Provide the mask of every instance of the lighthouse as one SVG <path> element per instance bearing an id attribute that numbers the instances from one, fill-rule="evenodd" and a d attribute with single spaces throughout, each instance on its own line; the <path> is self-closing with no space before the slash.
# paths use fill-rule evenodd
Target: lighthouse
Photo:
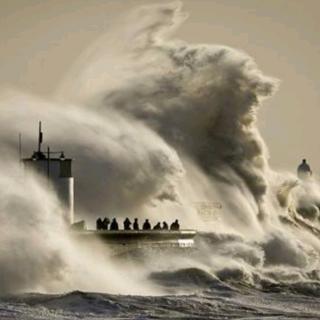
<path id="1" fill-rule="evenodd" d="M 44 151 L 42 150 L 43 134 L 41 126 L 41 122 L 39 122 L 38 144 L 37 151 L 34 151 L 31 157 L 22 159 L 26 173 L 30 173 L 34 172 L 47 178 L 49 182 L 53 185 L 61 202 L 65 208 L 64 213 L 64 218 L 67 223 L 72 224 L 74 219 L 74 180 L 72 174 L 72 158 L 66 158 L 64 151 L 52 151 L 49 147 Z"/>

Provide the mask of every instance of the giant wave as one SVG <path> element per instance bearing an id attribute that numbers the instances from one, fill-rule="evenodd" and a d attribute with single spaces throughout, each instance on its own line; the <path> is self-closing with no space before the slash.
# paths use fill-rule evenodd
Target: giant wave
<path id="1" fill-rule="evenodd" d="M 293 174 L 275 172 L 268 164 L 269 153 L 257 127 L 257 116 L 260 104 L 277 90 L 278 81 L 263 74 L 249 55 L 231 48 L 207 44 L 190 44 L 173 38 L 172 33 L 186 18 L 179 3 L 148 6 L 138 9 L 107 34 L 96 41 L 77 61 L 54 97 L 46 100 L 14 89 L 3 89 L 0 94 L 0 127 L 5 157 L 1 158 L 0 197 L 0 214 L 2 223 L 0 227 L 0 273 L 2 294 L 15 294 L 29 291 L 48 293 L 78 290 L 110 293 L 93 294 L 77 291 L 64 295 L 50 295 L 30 294 L 14 296 L 0 303 L 4 311 L 11 305 L 31 312 L 38 305 L 53 310 L 59 309 L 67 319 L 84 310 L 96 314 L 125 316 L 143 314 L 143 305 L 149 305 L 160 318 L 169 315 L 179 317 L 191 314 L 200 318 L 207 313 L 217 317 L 225 312 L 261 315 L 276 317 L 286 310 L 291 315 L 303 314 L 303 302 L 317 315 L 311 297 L 319 297 L 320 273 L 320 233 L 319 214 L 320 190 L 317 180 L 299 181 Z M 78 217 L 84 217 L 91 223 L 102 212 L 123 217 L 149 217 L 154 221 L 180 218 L 183 226 L 193 226 L 201 231 L 197 239 L 197 249 L 185 254 L 149 253 L 142 263 L 132 259 L 125 265 L 113 258 L 107 248 L 97 242 L 95 250 L 82 248 L 70 238 L 62 221 L 58 198 L 41 179 L 23 179 L 14 165 L 17 132 L 22 129 L 25 149 L 31 148 L 34 125 L 40 118 L 51 138 L 76 158 L 77 202 Z M 215 220 L 205 222 L 194 207 L 199 202 L 220 201 L 222 209 Z M 279 301 L 280 291 L 292 294 L 291 299 Z M 137 294 L 145 296 L 112 296 L 108 294 Z M 268 298 L 274 305 L 270 310 L 267 306 Z M 16 226 L 23 224 L 24 233 Z M 254 295 L 257 306 L 250 300 Z M 296 311 L 291 310 L 295 300 Z"/>

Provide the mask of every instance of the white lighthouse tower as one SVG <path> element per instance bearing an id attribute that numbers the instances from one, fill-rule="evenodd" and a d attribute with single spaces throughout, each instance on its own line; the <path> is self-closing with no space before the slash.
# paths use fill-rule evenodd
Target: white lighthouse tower
<path id="1" fill-rule="evenodd" d="M 22 159 L 26 172 L 35 172 L 44 176 L 50 181 L 56 190 L 59 197 L 65 208 L 65 219 L 67 223 L 72 224 L 74 219 L 74 180 L 72 174 L 72 158 L 66 158 L 63 151 L 51 151 L 49 147 L 48 147 L 46 152 L 42 152 L 41 147 L 43 139 L 43 134 L 41 128 L 41 122 L 39 122 L 38 151 L 34 151 L 31 157 Z"/>

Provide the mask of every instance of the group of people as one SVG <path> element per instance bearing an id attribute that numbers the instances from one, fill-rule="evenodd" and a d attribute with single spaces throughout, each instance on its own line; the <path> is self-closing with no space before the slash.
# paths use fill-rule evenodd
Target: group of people
<path id="1" fill-rule="evenodd" d="M 135 231 L 142 230 L 169 230 L 169 226 L 168 225 L 165 221 L 161 223 L 159 222 L 152 228 L 151 223 L 150 225 L 149 219 L 145 219 L 141 230 L 139 226 L 138 218 L 134 219 L 133 225 L 129 218 L 126 218 L 123 223 L 124 230 L 137 230 Z M 96 229 L 99 230 L 109 230 L 114 231 L 119 230 L 119 225 L 116 219 L 117 218 L 113 218 L 111 222 L 110 222 L 109 218 L 105 217 L 104 219 L 98 218 L 96 222 Z M 170 230 L 175 231 L 179 230 L 180 226 L 178 220 L 176 219 L 170 226 Z M 109 227 L 110 224 L 110 229 Z M 131 227 L 132 224 L 132 229 Z"/>

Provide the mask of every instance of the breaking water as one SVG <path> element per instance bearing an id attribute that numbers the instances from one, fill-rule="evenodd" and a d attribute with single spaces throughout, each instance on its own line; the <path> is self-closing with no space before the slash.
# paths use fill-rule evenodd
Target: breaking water
<path id="1" fill-rule="evenodd" d="M 320 295 L 320 284 L 306 286 L 276 286 L 261 290 L 240 285 L 236 287 L 224 285 L 220 282 L 218 286 L 205 280 L 204 289 L 201 284 L 201 270 L 184 270 L 185 275 L 190 281 L 193 277 L 195 283 L 193 288 L 184 288 L 194 292 L 188 294 L 153 296 L 116 295 L 75 291 L 70 293 L 57 295 L 25 294 L 10 297 L 0 300 L 0 319 L 19 319 L 23 320 L 34 319 L 83 319 L 320 319 L 319 301 Z"/>
<path id="2" fill-rule="evenodd" d="M 319 274 L 314 273 L 313 280 L 298 280 L 297 274 L 300 270 L 287 266 L 282 266 L 279 271 L 275 268 L 259 267 L 259 259 L 250 250 L 257 248 L 257 244 L 247 244 L 247 249 L 233 256 L 234 261 L 248 260 L 241 268 L 227 266 L 215 272 L 208 270 L 209 265 L 204 269 L 193 267 L 175 270 L 155 271 L 148 274 L 149 281 L 155 285 L 157 294 L 147 295 L 123 295 L 92 292 L 74 291 L 62 294 L 24 293 L 4 296 L 0 303 L 0 319 L 90 319 L 320 319 L 319 301 L 320 295 L 320 287 Z M 198 244 L 204 240 L 217 253 L 239 239 L 227 235 L 221 236 L 206 233 L 197 240 Z M 169 256 L 163 252 L 151 252 L 147 255 L 115 258 L 125 263 L 130 259 L 140 263 L 147 264 L 149 259 L 160 260 L 165 260 L 164 265 L 168 265 Z M 194 259 L 204 260 L 201 252 L 197 249 L 178 254 L 176 258 Z M 288 277 L 282 277 L 281 281 L 276 280 L 276 273 L 286 273 Z M 250 275 L 249 266 L 256 267 Z M 135 277 L 135 273 L 131 273 L 130 277 Z M 242 267 L 247 266 L 247 271 Z"/>

